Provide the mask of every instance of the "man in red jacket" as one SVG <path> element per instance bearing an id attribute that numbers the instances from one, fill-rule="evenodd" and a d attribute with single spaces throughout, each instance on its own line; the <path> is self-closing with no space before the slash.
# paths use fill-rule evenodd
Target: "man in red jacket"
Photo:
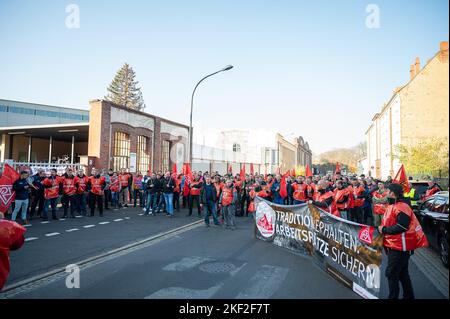
<path id="1" fill-rule="evenodd" d="M 389 205 L 384 214 L 381 226 L 378 227 L 380 233 L 384 235 L 383 244 L 387 252 L 388 259 L 388 263 L 385 274 L 388 280 L 389 288 L 389 299 L 398 299 L 399 295 L 399 281 L 402 285 L 404 299 L 414 299 L 414 293 L 408 270 L 410 256 L 413 254 L 415 249 L 428 246 L 428 242 L 422 229 L 415 215 L 409 205 L 404 202 L 403 193 L 403 186 L 393 183 L 388 186 L 388 192 L 387 197 Z"/>
<path id="2" fill-rule="evenodd" d="M 24 241 L 24 234 L 26 230 L 24 227 L 15 222 L 10 221 L 6 220 L 0 219 L 0 291 L 4 287 L 10 270 L 9 251 L 19 249 L 23 245 Z"/>
<path id="3" fill-rule="evenodd" d="M 77 189 L 75 183 L 74 177 L 72 169 L 67 170 L 67 176 L 62 177 L 62 183 L 63 193 L 62 202 L 64 210 L 64 218 L 68 218 L 68 209 L 70 205 L 70 213 L 72 218 L 75 218 L 74 211 L 75 201 L 75 197 Z"/>
<path id="4" fill-rule="evenodd" d="M 42 183 L 44 187 L 44 193 L 45 201 L 43 215 L 43 220 L 48 220 L 48 206 L 51 205 L 52 211 L 52 220 L 58 220 L 56 215 L 56 211 L 57 201 L 60 193 L 60 189 L 62 178 L 57 175 L 57 169 L 51 169 L 51 176 L 44 179 Z"/>
<path id="5" fill-rule="evenodd" d="M 87 190 L 87 184 L 89 180 L 89 179 L 84 173 L 82 169 L 81 168 L 78 172 L 77 176 L 74 178 L 74 182 L 76 187 L 76 201 L 75 199 L 78 214 L 83 215 L 81 216 L 86 216 L 86 206 L 88 193 Z"/>
<path id="6" fill-rule="evenodd" d="M 93 169 L 92 176 L 90 176 L 87 186 L 90 191 L 89 201 L 90 211 L 90 216 L 93 217 L 94 215 L 96 202 L 98 208 L 100 217 L 103 217 L 103 201 L 104 189 L 106 185 L 105 177 L 100 175 L 100 170 L 96 169 Z"/>

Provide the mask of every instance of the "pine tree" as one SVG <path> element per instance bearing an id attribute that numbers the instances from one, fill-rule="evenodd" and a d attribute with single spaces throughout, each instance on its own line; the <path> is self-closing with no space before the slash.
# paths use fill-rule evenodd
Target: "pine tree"
<path id="1" fill-rule="evenodd" d="M 142 94 L 141 89 L 137 86 L 139 82 L 134 80 L 136 75 L 133 69 L 126 63 L 125 63 L 121 69 L 117 72 L 113 80 L 107 89 L 109 93 L 105 98 L 106 100 L 116 104 L 131 108 L 137 110 L 143 110 L 145 107 L 145 105 Z"/>

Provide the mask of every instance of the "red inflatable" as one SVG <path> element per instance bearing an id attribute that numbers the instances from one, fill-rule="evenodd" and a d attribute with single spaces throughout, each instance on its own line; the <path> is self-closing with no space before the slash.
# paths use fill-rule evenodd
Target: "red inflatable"
<path id="1" fill-rule="evenodd" d="M 19 249 L 23 245 L 24 241 L 24 234 L 26 230 L 25 228 L 15 222 L 10 221 L 6 220 L 0 220 L 0 289 L 1 291 L 6 282 L 7 278 L 9 274 L 10 267 L 9 258 L 9 251 Z"/>

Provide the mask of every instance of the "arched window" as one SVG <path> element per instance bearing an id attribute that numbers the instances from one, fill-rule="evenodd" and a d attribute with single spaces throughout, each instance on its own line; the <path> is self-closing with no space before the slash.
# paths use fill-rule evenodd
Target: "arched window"
<path id="1" fill-rule="evenodd" d="M 149 168 L 150 161 L 149 148 L 149 139 L 148 137 L 139 135 L 137 138 L 137 171 L 139 171 L 145 174 Z"/>
<path id="2" fill-rule="evenodd" d="M 233 146 L 233 152 L 241 152 L 241 148 L 240 144 L 234 143 Z"/>
<path id="3" fill-rule="evenodd" d="M 129 168 L 130 145 L 130 135 L 123 132 L 114 132 L 114 138 L 113 161 L 113 170 L 118 171 L 122 168 Z"/>

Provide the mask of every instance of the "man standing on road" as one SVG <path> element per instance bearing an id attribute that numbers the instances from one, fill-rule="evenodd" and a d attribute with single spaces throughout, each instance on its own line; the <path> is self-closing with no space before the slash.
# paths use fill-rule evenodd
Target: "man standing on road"
<path id="1" fill-rule="evenodd" d="M 380 225 L 387 207 L 388 203 L 387 195 L 388 191 L 385 187 L 384 183 L 380 181 L 378 183 L 378 189 L 373 192 L 372 195 L 373 209 L 373 213 L 374 225 L 378 227 Z"/>
<path id="2" fill-rule="evenodd" d="M 57 175 L 57 170 L 53 168 L 51 171 L 51 176 L 45 179 L 42 183 L 45 189 L 44 191 L 45 197 L 45 201 L 43 215 L 43 220 L 48 220 L 48 206 L 50 205 L 52 209 L 52 220 L 58 220 L 56 213 L 57 205 L 57 201 L 60 193 L 61 177 Z"/>
<path id="3" fill-rule="evenodd" d="M 128 173 L 126 173 L 124 168 L 122 168 L 119 177 L 120 184 L 119 203 L 119 207 L 128 207 L 129 195 L 129 190 L 128 185 L 129 187 L 129 177 Z"/>
<path id="4" fill-rule="evenodd" d="M 162 189 L 166 207 L 166 211 L 167 211 L 166 215 L 170 217 L 173 217 L 173 193 L 175 186 L 175 181 L 171 176 L 171 174 L 168 170 L 165 174 L 165 177 L 163 181 Z"/>
<path id="5" fill-rule="evenodd" d="M 103 217 L 103 201 L 104 189 L 106 186 L 105 177 L 100 175 L 100 170 L 93 170 L 93 175 L 89 177 L 88 188 L 90 191 L 90 198 L 89 202 L 90 210 L 90 217 L 93 217 L 94 215 L 96 203 L 98 208 L 100 217 Z"/>
<path id="6" fill-rule="evenodd" d="M 64 210 L 64 218 L 68 218 L 68 210 L 70 205 L 70 213 L 72 218 L 75 218 L 74 212 L 75 208 L 75 202 L 76 196 L 75 198 L 76 190 L 77 190 L 75 184 L 74 177 L 72 169 L 67 170 L 67 176 L 62 177 L 63 193 L 62 202 Z"/>
<path id="7" fill-rule="evenodd" d="M 199 178 L 198 174 L 194 172 L 193 176 L 194 180 L 189 183 L 190 194 L 189 195 L 189 212 L 188 216 L 192 216 L 193 205 L 194 201 L 195 201 L 197 205 L 198 214 L 199 218 L 201 216 L 200 197 L 201 192 L 203 184 L 199 179 Z"/>
<path id="8" fill-rule="evenodd" d="M 237 192 L 230 179 L 228 179 L 225 186 L 222 189 L 220 196 L 219 204 L 221 207 L 222 214 L 224 218 L 225 222 L 226 228 L 230 227 L 234 230 L 236 226 L 235 223 L 235 204 L 237 200 Z"/>
<path id="9" fill-rule="evenodd" d="M 32 189 L 31 187 L 32 195 L 32 199 L 30 211 L 30 219 L 34 217 L 36 210 L 36 206 L 38 206 L 37 216 L 40 218 L 44 207 L 45 200 L 44 193 L 44 188 L 42 184 L 42 182 L 45 178 L 45 171 L 42 169 L 38 169 L 38 172 L 34 175 L 32 177 L 33 180 L 32 183 L 34 187 Z"/>
<path id="10" fill-rule="evenodd" d="M 217 216 L 216 203 L 217 197 L 217 193 L 216 189 L 212 183 L 211 184 L 211 179 L 209 175 L 205 175 L 205 184 L 201 191 L 201 201 L 202 205 L 206 205 L 206 209 L 204 210 L 205 216 L 205 223 L 209 228 L 210 220 L 210 213 L 213 217 L 213 221 L 216 226 L 221 226 Z"/>
<path id="11" fill-rule="evenodd" d="M 393 183 L 388 186 L 387 198 L 389 205 L 384 215 L 381 226 L 378 227 L 380 233 L 384 235 L 383 244 L 387 252 L 388 259 L 388 263 L 385 274 L 388 280 L 389 288 L 389 299 L 398 299 L 399 295 L 399 281 L 402 285 L 404 299 L 414 299 L 414 292 L 408 270 L 410 256 L 413 254 L 415 249 L 428 246 L 428 242 L 424 233 L 415 215 L 410 207 L 403 201 L 403 186 Z"/>
<path id="12" fill-rule="evenodd" d="M 14 221 L 16 220 L 16 217 L 21 209 L 21 219 L 23 224 L 28 224 L 27 216 L 27 212 L 29 200 L 29 195 L 30 185 L 27 179 L 29 175 L 27 171 L 21 171 L 20 178 L 14 182 L 12 187 L 16 194 L 15 201 L 15 207 L 12 216 L 11 220 Z"/>
<path id="13" fill-rule="evenodd" d="M 79 168 L 77 176 L 74 178 L 74 182 L 77 190 L 75 197 L 76 196 L 75 200 L 76 204 L 76 210 L 79 215 L 86 216 L 87 191 L 87 184 L 89 180 L 87 176 L 86 176 L 81 168 L 80 170 Z"/>

